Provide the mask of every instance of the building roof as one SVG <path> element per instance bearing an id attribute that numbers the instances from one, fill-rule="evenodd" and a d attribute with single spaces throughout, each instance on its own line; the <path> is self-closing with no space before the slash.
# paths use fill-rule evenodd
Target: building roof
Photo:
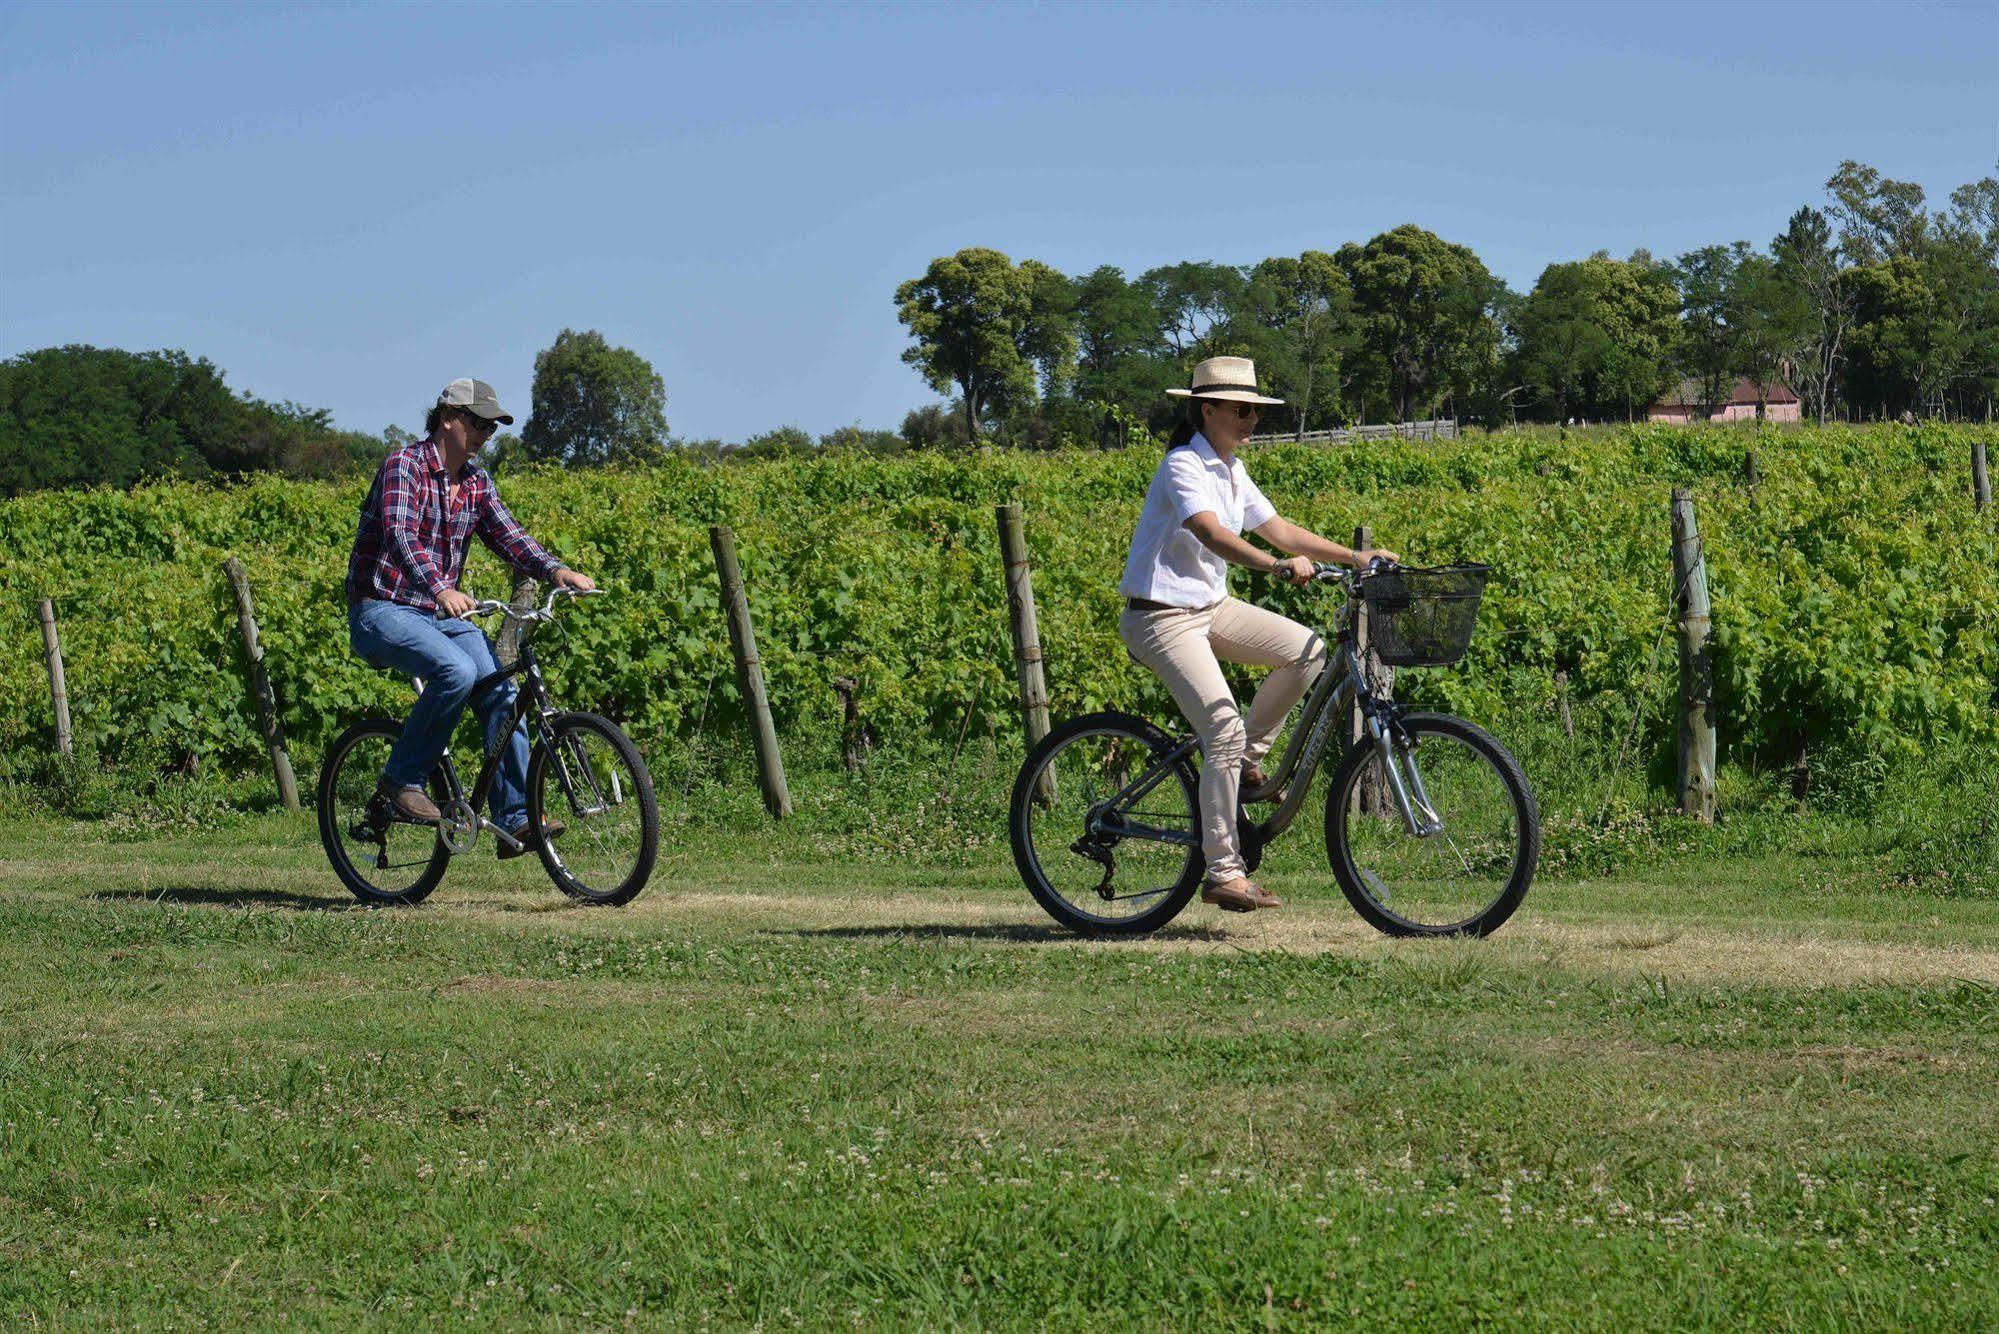
<path id="1" fill-rule="evenodd" d="M 1706 407 L 1717 409 L 1727 406 L 1754 405 L 1758 400 L 1756 384 L 1749 376 L 1738 377 L 1728 400 L 1710 405 L 1701 402 L 1701 382 L 1689 376 L 1667 391 L 1651 406 L 1655 409 Z M 1781 379 L 1767 383 L 1762 399 L 1766 404 L 1793 403 L 1801 400 Z"/>

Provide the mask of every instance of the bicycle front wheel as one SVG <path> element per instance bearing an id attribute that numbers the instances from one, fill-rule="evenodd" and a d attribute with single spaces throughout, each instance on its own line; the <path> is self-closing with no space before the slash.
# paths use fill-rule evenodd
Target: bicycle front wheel
<path id="1" fill-rule="evenodd" d="M 555 822 L 565 827 L 555 838 L 538 837 L 539 856 L 552 881 L 567 895 L 588 903 L 610 907 L 627 903 L 643 889 L 655 864 L 659 840 L 658 812 L 650 773 L 635 746 L 615 724 L 595 714 L 569 713 L 558 717 L 531 757 L 528 773 L 528 812 L 531 828 L 539 833 Z"/>
<path id="2" fill-rule="evenodd" d="M 1426 828 L 1414 832 L 1397 803 L 1379 749 L 1368 741 L 1350 750 L 1330 780 L 1325 809 L 1326 841 L 1334 875 L 1356 912 L 1377 929 L 1392 936 L 1487 936 L 1515 912 L 1531 882 L 1539 855 L 1540 835 L 1536 802 L 1518 763 L 1493 737 L 1471 723 L 1443 714 L 1411 714 L 1402 719 L 1401 730 L 1411 744 L 1397 747 L 1399 777 Z M 1427 804 L 1432 822 L 1418 804 Z"/>
<path id="3" fill-rule="evenodd" d="M 1161 927 L 1185 907 L 1202 873 L 1196 778 L 1187 759 L 1161 766 L 1167 743 L 1152 725 L 1126 713 L 1102 712 L 1075 719 L 1053 730 L 1030 753 L 1017 778 L 1011 802 L 1010 833 L 1017 869 L 1037 902 L 1059 923 L 1085 934 L 1143 934 Z"/>

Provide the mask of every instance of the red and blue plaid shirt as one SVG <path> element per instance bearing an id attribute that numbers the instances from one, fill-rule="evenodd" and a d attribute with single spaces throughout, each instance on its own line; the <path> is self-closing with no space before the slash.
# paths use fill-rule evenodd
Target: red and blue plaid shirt
<path id="1" fill-rule="evenodd" d="M 436 442 L 426 437 L 391 452 L 383 462 L 362 507 L 346 583 L 347 601 L 387 600 L 425 610 L 434 610 L 440 592 L 457 587 L 470 536 L 475 533 L 507 565 L 546 582 L 564 565 L 533 540 L 502 504 L 490 475 L 469 461 L 461 469 L 459 494 L 455 504 Z"/>

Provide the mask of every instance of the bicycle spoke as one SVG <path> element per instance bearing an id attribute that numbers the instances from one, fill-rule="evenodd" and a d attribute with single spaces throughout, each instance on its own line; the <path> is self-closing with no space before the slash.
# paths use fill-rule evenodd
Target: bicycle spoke
<path id="1" fill-rule="evenodd" d="M 1054 801 L 1036 804 L 1027 814 L 1027 832 L 1036 871 L 1047 891 L 1073 912 L 1094 921 L 1111 923 L 1145 913 L 1183 881 L 1189 863 L 1188 836 L 1197 823 L 1188 804 L 1169 809 L 1165 803 L 1186 793 L 1170 768 L 1154 769 L 1151 750 L 1123 731 L 1107 731 L 1078 734 L 1049 755 L 1037 777 L 1053 778 Z"/>

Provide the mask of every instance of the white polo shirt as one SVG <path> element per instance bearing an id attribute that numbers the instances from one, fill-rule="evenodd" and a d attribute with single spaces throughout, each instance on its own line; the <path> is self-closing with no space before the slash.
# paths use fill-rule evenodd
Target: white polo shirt
<path id="1" fill-rule="evenodd" d="M 1119 590 L 1124 595 L 1196 610 L 1214 605 L 1227 595 L 1227 564 L 1182 525 L 1195 514 L 1212 511 L 1232 534 L 1258 529 L 1278 513 L 1250 479 L 1239 458 L 1225 465 L 1203 435 L 1196 433 L 1188 445 L 1168 450 L 1150 483 Z"/>

